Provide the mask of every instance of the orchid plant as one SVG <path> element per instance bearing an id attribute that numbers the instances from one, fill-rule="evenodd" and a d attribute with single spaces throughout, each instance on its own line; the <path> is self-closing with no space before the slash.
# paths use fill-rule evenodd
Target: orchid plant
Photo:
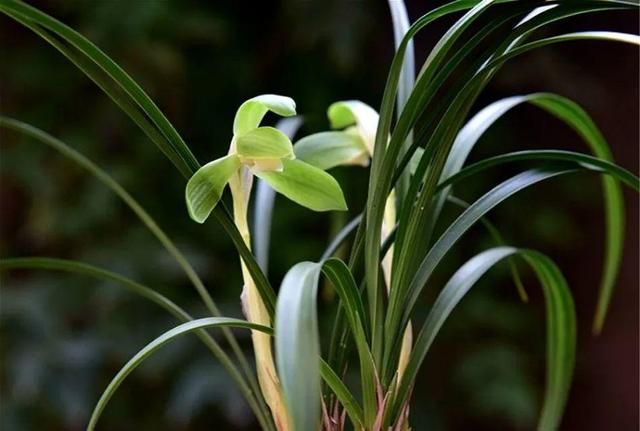
<path id="1" fill-rule="evenodd" d="M 0 0 L 0 12 L 33 31 L 65 56 L 102 89 L 164 153 L 187 181 L 185 195 L 189 216 L 200 225 L 211 217 L 223 226 L 238 251 L 244 283 L 241 300 L 245 319 L 222 317 L 208 291 L 189 262 L 152 218 L 122 186 L 90 160 L 51 135 L 14 119 L 0 116 L 0 127 L 24 134 L 53 148 L 94 175 L 124 201 L 180 265 L 212 315 L 196 319 L 161 293 L 128 278 L 84 263 L 53 258 L 31 257 L 0 259 L 0 269 L 33 268 L 75 272 L 115 282 L 159 306 L 184 322 L 153 340 L 120 369 L 97 402 L 87 429 L 93 430 L 118 387 L 130 373 L 158 349 L 184 334 L 194 333 L 229 372 L 263 429 L 283 431 L 334 430 L 401 431 L 411 429 L 411 395 L 419 370 L 446 319 L 478 280 L 495 265 L 506 260 L 517 276 L 524 262 L 538 278 L 546 299 L 547 377 L 538 430 L 558 430 L 570 388 L 576 353 L 576 318 L 571 292 L 558 267 L 545 254 L 504 244 L 497 228 L 484 218 L 491 209 L 520 191 L 548 179 L 575 172 L 603 173 L 607 244 L 594 332 L 601 331 L 620 264 L 624 237 L 623 185 L 639 191 L 640 179 L 614 163 L 607 142 L 587 113 L 572 101 L 555 94 L 537 93 L 498 100 L 468 118 L 481 91 L 509 59 L 549 44 L 580 40 L 602 40 L 640 45 L 639 36 L 614 32 L 590 31 L 539 37 L 535 31 L 549 24 L 581 14 L 613 10 L 639 10 L 637 2 L 621 0 L 559 1 L 456 0 L 434 9 L 410 25 L 402 1 L 389 0 L 397 46 L 379 110 L 353 100 L 336 102 L 327 109 L 331 130 L 306 136 L 292 144 L 291 137 L 277 128 L 261 125 L 267 111 L 286 118 L 296 115 L 296 105 L 290 97 L 266 94 L 245 101 L 236 112 L 228 154 L 201 166 L 171 123 L 135 81 L 92 42 L 56 19 L 19 0 Z M 347 202 L 337 181 L 326 171 L 346 164 L 370 169 L 366 206 L 341 230 L 318 261 L 295 263 L 284 277 L 277 295 L 252 253 L 269 234 L 272 201 L 256 196 L 258 220 L 253 230 L 247 221 L 255 175 L 265 185 L 312 211 L 347 211 Z M 525 103 L 535 106 L 570 126 L 585 142 L 593 155 L 550 149 L 505 153 L 468 165 L 465 160 L 487 129 L 502 116 Z M 468 259 L 439 291 L 431 279 L 439 264 L 466 231 L 478 222 L 485 223 L 498 244 Z M 528 164 L 529 168 L 495 186 L 475 201 L 467 204 L 452 193 L 478 172 L 512 162 Z M 433 47 L 416 77 L 412 38 L 434 20 L 456 13 L 461 15 Z M 321 350 L 316 299 L 321 275 L 335 288 L 337 309 L 327 352 Z M 251 329 L 255 366 L 254 371 L 229 327 Z M 441 231 L 435 229 L 444 205 L 451 202 L 464 210 Z M 438 292 L 423 322 L 413 313 L 426 289 Z M 349 368 L 359 371 L 359 392 L 343 378 Z M 218 327 L 228 343 L 226 349 L 207 330 Z M 350 254 L 346 261 L 335 256 L 337 248 L 348 243 Z M 222 198 L 228 184 L 233 206 L 231 212 Z"/>

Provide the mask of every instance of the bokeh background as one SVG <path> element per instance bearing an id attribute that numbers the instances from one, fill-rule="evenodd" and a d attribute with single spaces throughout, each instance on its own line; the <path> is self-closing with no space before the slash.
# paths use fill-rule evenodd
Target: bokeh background
<path id="1" fill-rule="evenodd" d="M 359 99 L 378 107 L 394 49 L 386 1 L 305 1 L 217 2 L 189 0 L 40 0 L 34 4 L 79 30 L 117 60 L 148 92 L 177 127 L 202 163 L 227 152 L 234 112 L 241 102 L 262 92 L 293 96 L 306 121 L 300 135 L 327 129 L 326 107 L 335 100 Z M 82 430 L 97 398 L 115 372 L 138 348 L 177 323 L 149 304 L 114 285 L 80 277 L 39 271 L 2 273 L 0 293 L 0 430 Z M 29 31 L 0 15 L 0 112 L 40 127 L 65 141 L 104 167 L 141 202 L 191 259 L 226 315 L 239 316 L 240 270 L 231 244 L 215 221 L 199 226 L 189 220 L 183 201 L 184 180 L 124 114 L 69 62 Z M 638 199 L 626 192 L 628 222 L 625 255 L 607 324 L 600 338 L 589 334 L 602 258 L 603 222 L 599 178 L 582 174 L 557 179 L 520 194 L 490 214 L 509 243 L 542 249 L 559 262 L 574 291 L 579 319 L 579 349 L 575 380 L 562 429 L 569 430 L 638 429 Z M 544 385 L 544 308 L 539 290 L 530 277 L 524 277 L 533 300 L 527 305 L 520 303 L 506 271 L 495 271 L 461 305 L 444 328 L 417 383 L 412 422 L 416 430 L 534 430 Z M 43 255 L 77 259 L 115 270 L 158 289 L 200 317 L 206 313 L 186 279 L 153 237 L 109 190 L 58 154 L 36 142 L 2 131 L 0 135 L 0 256 Z M 617 162 L 638 174 L 638 48 L 600 42 L 580 42 L 545 48 L 509 62 L 483 94 L 475 110 L 501 97 L 543 90 L 556 92 L 578 101 L 591 114 L 610 143 Z M 172 344 L 135 372 L 121 387 L 102 419 L 103 430 L 254 430 L 257 426 L 232 382 L 193 337 Z M 278 198 L 274 219 L 270 277 L 276 287 L 289 266 L 303 259 L 317 259 L 332 232 L 347 221 L 346 215 L 314 214 Z M 531 148 L 561 148 L 585 151 L 584 145 L 568 128 L 534 108 L 521 107 L 496 124 L 473 153 L 474 160 L 502 151 Z M 638 33 L 638 16 L 630 11 L 584 16 L 556 25 L 548 33 L 592 28 Z M 491 242 L 478 226 L 448 258 L 433 284 L 441 286 L 455 267 Z M 347 195 L 352 215 L 363 206 L 367 172 L 359 168 L 334 170 Z M 469 200 L 504 178 L 505 172 L 493 170 L 468 183 L 457 194 Z M 417 65 L 453 19 L 443 19 L 421 34 L 416 41 Z M 408 1 L 412 20 L 441 2 Z M 320 308 L 328 313 L 333 309 L 330 290 L 322 291 Z M 248 350 L 247 334 L 237 333 Z"/>

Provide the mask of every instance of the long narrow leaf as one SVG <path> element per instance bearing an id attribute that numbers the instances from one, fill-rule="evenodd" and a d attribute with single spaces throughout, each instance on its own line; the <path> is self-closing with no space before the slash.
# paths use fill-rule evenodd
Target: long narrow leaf
<path id="1" fill-rule="evenodd" d="M 549 93 L 537 93 L 524 96 L 511 97 L 494 102 L 475 115 L 461 130 L 454 143 L 441 176 L 441 181 L 453 175 L 461 169 L 468 155 L 486 130 L 496 121 L 512 109 L 524 103 L 531 103 L 559 118 L 581 135 L 594 154 L 602 159 L 613 161 L 612 154 L 606 141 L 587 113 L 569 99 Z M 599 297 L 593 331 L 599 332 L 602 327 L 619 267 L 624 243 L 624 206 L 620 185 L 612 178 L 606 177 L 602 179 L 605 202 L 606 228 L 607 235 L 603 271 L 599 292 Z M 449 190 L 442 190 L 428 218 L 431 222 L 431 229 L 433 229 Z"/>
<path id="2" fill-rule="evenodd" d="M 204 329 L 210 328 L 233 327 L 242 328 L 260 331 L 269 334 L 273 333 L 271 328 L 238 319 L 218 317 L 210 317 L 191 321 L 180 325 L 166 332 L 154 340 L 138 352 L 135 356 L 130 359 L 116 375 L 109 384 L 98 401 L 91 416 L 87 430 L 90 431 L 94 430 L 100 417 L 106 406 L 118 388 L 129 374 L 135 370 L 142 362 L 162 347 L 182 335 Z"/>
<path id="3" fill-rule="evenodd" d="M 411 39 L 408 43 L 405 49 L 401 75 L 399 80 L 396 101 L 396 117 L 399 118 L 413 88 L 415 83 L 415 57 L 413 41 Z M 410 27 L 410 22 L 405 4 L 403 0 L 388 0 L 388 3 L 392 19 L 395 45 L 396 49 L 400 48 L 403 39 Z M 408 187 L 410 173 L 406 170 L 402 174 L 396 192 L 398 203 L 402 203 Z M 404 144 L 406 149 L 411 146 L 413 136 L 410 133 Z"/>
<path id="4" fill-rule="evenodd" d="M 164 153 L 187 179 L 201 166 L 197 161 L 176 130 L 139 85 L 119 66 L 108 56 L 82 35 L 50 16 L 18 0 L 1 0 L 0 11 L 29 28 L 57 49 L 70 60 L 85 74 L 99 86 L 141 129 Z M 272 289 L 231 219 L 229 212 L 224 204 L 220 203 L 213 211 L 217 220 L 227 232 L 250 272 L 264 301 L 270 316 L 274 316 L 275 296 Z"/>
<path id="5" fill-rule="evenodd" d="M 301 262 L 290 269 L 283 280 L 277 302 L 275 326 L 276 360 L 283 393 L 288 412 L 291 429 L 295 431 L 313 430 L 318 427 L 320 416 L 320 355 L 316 299 L 321 265 L 310 262 Z"/>
<path id="6" fill-rule="evenodd" d="M 92 161 L 63 142 L 41 130 L 27 124 L 0 115 L 0 126 L 19 132 L 51 147 L 86 170 L 118 196 L 136 215 L 145 226 L 158 240 L 179 265 L 193 285 L 209 311 L 214 316 L 222 316 L 220 311 L 195 270 L 186 258 L 151 216 L 119 183 Z M 228 328 L 223 328 L 223 333 L 232 348 L 253 388 L 253 391 L 261 397 L 253 371 L 232 332 Z"/>
<path id="7" fill-rule="evenodd" d="M 567 283 L 555 264 L 545 256 L 535 251 L 517 249 L 509 247 L 498 247 L 479 254 L 460 267 L 443 289 L 433 306 L 417 338 L 407 370 L 399 386 L 397 398 L 387 414 L 389 423 L 405 401 L 417 372 L 440 329 L 455 307 L 482 276 L 491 268 L 501 261 L 516 254 L 521 255 L 535 271 L 542 285 L 545 297 L 547 316 L 547 378 L 545 398 L 538 426 L 539 430 L 549 430 L 558 429 L 572 378 L 575 359 L 576 339 L 576 321 L 574 305 Z"/>
<path id="8" fill-rule="evenodd" d="M 119 274 L 78 261 L 41 257 L 0 259 L 0 272 L 15 269 L 38 269 L 60 271 L 83 275 L 102 280 L 115 283 L 152 302 L 164 309 L 178 319 L 185 322 L 194 320 L 188 313 L 169 299 L 150 288 L 127 278 Z M 252 389 L 233 362 L 219 345 L 205 330 L 196 333 L 206 346 L 221 363 L 238 385 L 240 390 L 262 426 L 266 429 L 273 429 L 271 419 L 259 393 Z"/>
<path id="9" fill-rule="evenodd" d="M 365 309 L 361 299 L 359 290 L 351 273 L 346 265 L 340 259 L 332 258 L 322 263 L 322 271 L 334 287 L 339 296 L 354 338 L 359 358 L 364 411 L 364 423 L 366 428 L 372 427 L 378 413 L 376 392 L 377 381 L 373 359 L 368 343 L 366 332 L 366 318 Z"/>
<path id="10" fill-rule="evenodd" d="M 356 429 L 361 429 L 364 425 L 364 415 L 362 409 L 356 400 L 342 380 L 324 360 L 320 360 L 320 371 L 324 380 L 334 393 L 352 421 Z"/>

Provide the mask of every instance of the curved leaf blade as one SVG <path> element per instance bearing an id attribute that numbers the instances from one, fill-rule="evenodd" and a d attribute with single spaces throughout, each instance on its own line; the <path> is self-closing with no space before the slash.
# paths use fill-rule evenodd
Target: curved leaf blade
<path id="1" fill-rule="evenodd" d="M 352 421 L 356 429 L 360 429 L 364 427 L 364 414 L 356 399 L 349 390 L 342 380 L 329 365 L 324 360 L 320 360 L 320 371 L 324 380 L 336 396 Z"/>
<path id="2" fill-rule="evenodd" d="M 460 267 L 445 286 L 436 300 L 417 338 L 411 358 L 404 377 L 401 381 L 394 406 L 389 412 L 390 416 L 399 410 L 407 396 L 418 369 L 424 360 L 432 343 L 446 320 L 457 305 L 468 292 L 485 273 L 499 262 L 516 254 L 522 256 L 536 273 L 542 286 L 545 297 L 547 316 L 547 379 L 544 403 L 539 421 L 538 429 L 547 430 L 558 429 L 566 402 L 572 378 L 576 351 L 576 322 L 575 309 L 570 291 L 564 278 L 555 264 L 548 258 L 538 252 L 507 247 L 497 247 L 479 254 Z"/>
<path id="3" fill-rule="evenodd" d="M 580 166 L 570 166 L 548 167 L 526 171 L 509 179 L 497 186 L 477 200 L 454 221 L 434 244 L 419 266 L 407 290 L 407 297 L 400 298 L 403 305 L 402 315 L 388 314 L 386 322 L 386 334 L 389 345 L 393 345 L 400 328 L 406 324 L 420 294 L 434 270 L 451 248 L 466 231 L 490 210 L 509 197 L 530 186 L 544 180 L 567 173 L 576 172 L 581 169 L 594 170 L 590 165 Z M 615 169 L 608 169 L 604 171 L 618 179 L 622 179 L 619 172 L 620 168 Z M 599 162 L 603 167 L 616 166 L 601 160 Z"/>
<path id="4" fill-rule="evenodd" d="M 40 269 L 78 274 L 117 284 L 146 299 L 162 308 L 178 319 L 185 322 L 194 320 L 188 313 L 172 301 L 154 290 L 119 274 L 82 262 L 62 259 L 43 257 L 27 257 L 25 258 L 18 258 L 0 259 L 0 272 L 15 269 Z M 256 388 L 250 387 L 253 382 L 246 380 L 231 359 L 220 346 L 205 330 L 195 333 L 222 365 L 237 384 L 240 390 L 262 426 L 266 429 L 273 429 L 271 419 L 259 393 L 255 392 Z"/>
<path id="5" fill-rule="evenodd" d="M 548 112 L 564 122 L 582 137 L 595 155 L 607 161 L 613 161 L 611 151 L 606 141 L 590 117 L 579 105 L 567 98 L 549 93 L 536 93 L 528 95 L 511 97 L 499 100 L 482 109 L 461 129 L 454 143 L 441 175 L 441 182 L 460 170 L 470 152 L 487 129 L 507 112 L 524 103 L 529 103 Z M 607 235 L 602 277 L 599 290 L 599 297 L 594 324 L 594 331 L 599 332 L 602 327 L 619 268 L 624 240 L 624 204 L 620 186 L 614 178 L 604 177 L 603 182 L 603 191 L 605 202 L 606 229 Z M 431 218 L 435 223 L 448 192 L 444 190 L 439 196 L 432 212 Z"/>
<path id="6" fill-rule="evenodd" d="M 91 416 L 87 429 L 89 431 L 94 430 L 101 415 L 110 400 L 118 388 L 130 373 L 134 371 L 142 362 L 162 347 L 182 335 L 207 328 L 213 328 L 232 327 L 243 328 L 260 331 L 269 334 L 273 333 L 271 328 L 238 319 L 218 317 L 211 317 L 194 320 L 180 325 L 164 333 L 148 344 L 126 363 L 116 375 L 109 384 L 98 401 Z"/>
<path id="7" fill-rule="evenodd" d="M 316 304 L 318 283 L 321 265 L 310 262 L 301 262 L 290 269 L 283 279 L 276 307 L 275 328 L 276 360 L 283 393 L 289 416 L 291 430 L 296 431 L 312 430 L 317 428 L 320 418 L 320 352 Z"/>

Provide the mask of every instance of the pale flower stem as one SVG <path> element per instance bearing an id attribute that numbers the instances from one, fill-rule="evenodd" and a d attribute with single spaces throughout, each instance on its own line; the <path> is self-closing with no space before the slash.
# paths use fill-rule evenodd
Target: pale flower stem
<path id="1" fill-rule="evenodd" d="M 413 340 L 411 322 L 409 322 L 403 336 L 400 354 L 398 362 L 397 371 L 398 380 L 400 380 L 404 373 L 408 364 Z M 382 233 L 381 237 L 383 242 L 391 232 L 396 222 L 395 195 L 393 189 L 386 201 L 382 229 Z M 394 248 L 395 247 L 391 246 L 382 261 L 382 267 L 383 275 L 387 288 L 388 294 L 391 284 L 392 264 Z"/>
<path id="2" fill-rule="evenodd" d="M 263 395 L 271 411 L 277 430 L 288 431 L 288 419 L 273 358 L 271 336 L 260 331 L 251 331 L 254 350 L 258 380 Z M 233 199 L 233 205 L 234 221 L 247 247 L 251 250 L 251 239 L 247 221 L 248 203 L 252 182 L 252 176 L 246 167 L 242 167 L 232 178 L 229 183 Z M 247 318 L 251 322 L 271 327 L 272 322 L 258 290 L 244 262 L 241 259 L 241 264 L 244 286 L 241 298 L 244 312 Z"/>

